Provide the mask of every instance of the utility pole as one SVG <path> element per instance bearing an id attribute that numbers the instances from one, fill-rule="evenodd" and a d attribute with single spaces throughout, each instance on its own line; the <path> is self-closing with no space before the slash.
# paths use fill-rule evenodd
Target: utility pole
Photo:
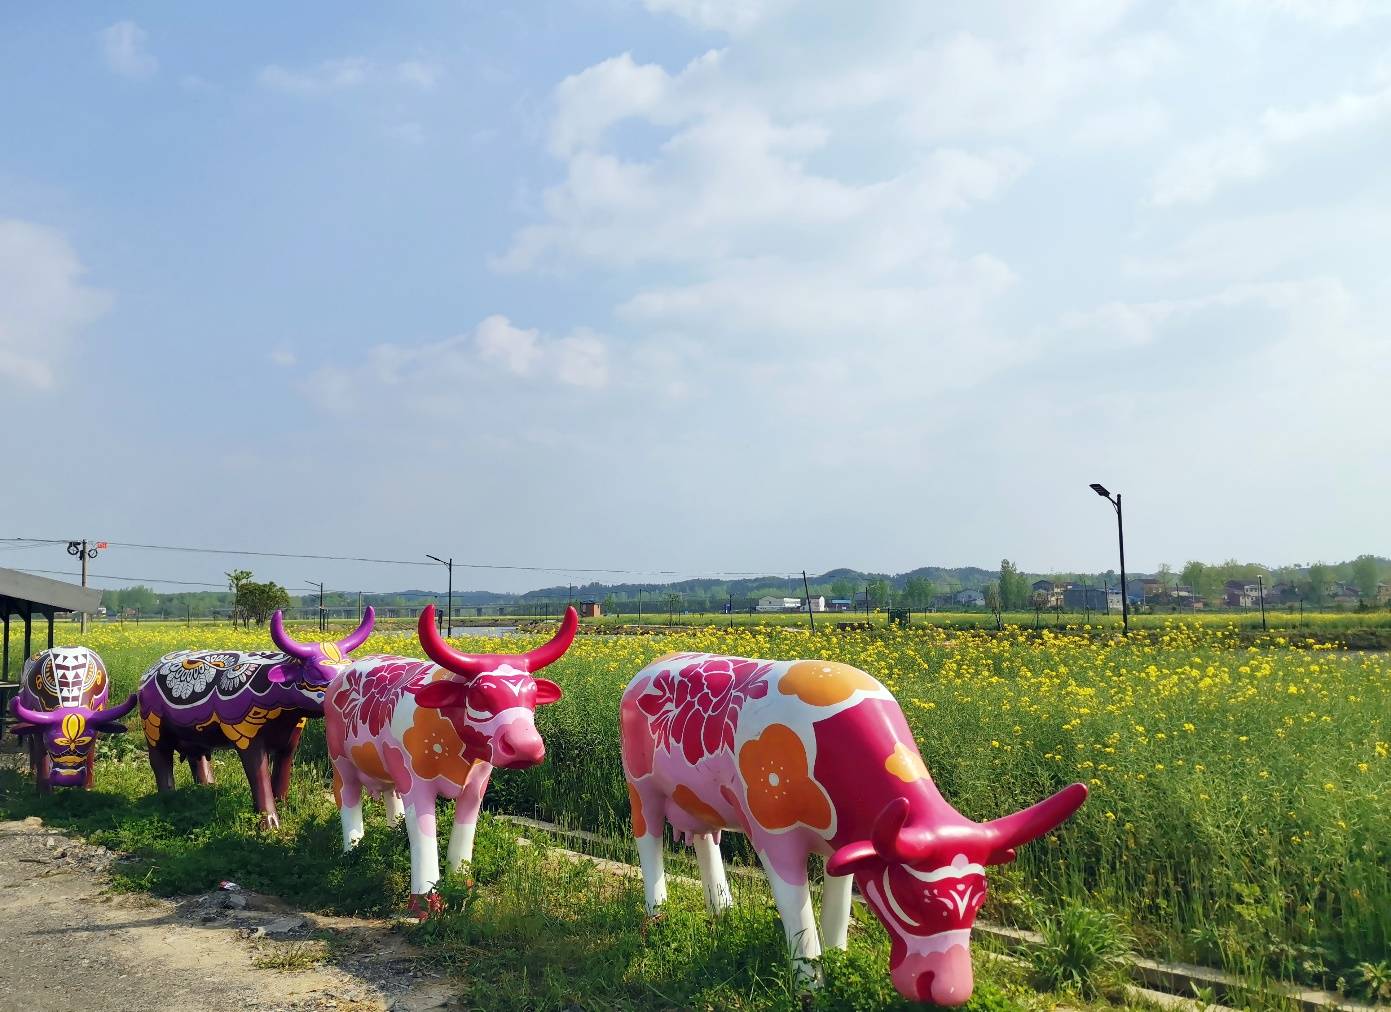
<path id="1" fill-rule="evenodd" d="M 100 550 L 108 548 L 108 543 L 104 541 L 100 542 L 89 548 L 87 539 L 69 541 L 67 545 L 67 551 L 70 556 L 80 557 L 81 565 L 81 586 L 85 589 L 88 584 L 88 560 L 96 558 Z M 84 635 L 88 629 L 88 612 L 82 611 L 80 618 L 80 630 Z"/>
<path id="2" fill-rule="evenodd" d="M 1263 631 L 1268 631 L 1267 621 L 1264 598 L 1263 581 L 1263 576 L 1258 574 L 1258 584 L 1260 600 L 1260 607 L 1262 627 Z"/>
<path id="3" fill-rule="evenodd" d="M 807 575 L 804 569 L 802 575 L 804 586 L 804 590 L 806 594 L 807 612 L 811 631 L 815 632 L 815 623 L 811 600 Z"/>
<path id="4" fill-rule="evenodd" d="M 318 594 L 318 626 L 321 633 L 326 627 L 323 599 L 324 593 L 324 583 L 310 580 L 305 581 L 312 587 L 317 588 Z"/>
<path id="5" fill-rule="evenodd" d="M 447 618 L 442 620 L 450 631 L 445 633 L 443 625 L 440 633 L 447 638 L 452 632 L 452 572 L 453 560 L 451 556 L 447 561 L 436 556 L 427 554 L 427 557 L 445 566 L 448 572 L 447 607 Z"/>

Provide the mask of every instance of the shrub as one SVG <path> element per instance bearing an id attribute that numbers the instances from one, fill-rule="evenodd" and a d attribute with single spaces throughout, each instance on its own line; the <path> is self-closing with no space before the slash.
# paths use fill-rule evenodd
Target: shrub
<path id="1" fill-rule="evenodd" d="M 1071 990 L 1088 999 L 1096 998 L 1106 986 L 1118 981 L 1129 963 L 1133 940 L 1123 922 L 1113 914 L 1074 902 L 1066 905 L 1058 912 L 1043 918 L 1039 925 L 1044 944 L 1030 954 L 1030 962 L 1041 981 L 1049 990 Z"/>

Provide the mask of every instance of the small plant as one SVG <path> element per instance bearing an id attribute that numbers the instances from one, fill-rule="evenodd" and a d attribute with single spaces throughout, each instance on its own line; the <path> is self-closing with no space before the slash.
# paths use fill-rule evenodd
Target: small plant
<path id="1" fill-rule="evenodd" d="M 1129 964 L 1133 939 L 1123 923 L 1116 915 L 1073 902 L 1066 905 L 1057 913 L 1043 918 L 1038 926 L 1043 938 L 1043 944 L 1030 954 L 1030 961 L 1041 982 L 1050 990 L 1071 990 L 1088 999 L 1098 998 L 1104 988 L 1118 979 Z"/>
<path id="2" fill-rule="evenodd" d="M 1391 962 L 1384 961 L 1359 963 L 1354 971 L 1358 989 L 1363 996 L 1374 1002 L 1391 1002 Z"/>
<path id="3" fill-rule="evenodd" d="M 265 952 L 255 957 L 252 964 L 258 968 L 277 970 L 283 972 L 297 972 L 309 969 L 321 963 L 327 957 L 327 948 L 322 941 L 309 941 L 276 945 Z"/>

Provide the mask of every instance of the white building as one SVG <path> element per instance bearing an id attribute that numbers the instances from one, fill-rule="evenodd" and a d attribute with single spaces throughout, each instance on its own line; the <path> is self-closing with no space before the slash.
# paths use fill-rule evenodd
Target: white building
<path id="1" fill-rule="evenodd" d="M 963 590 L 954 595 L 953 600 L 956 604 L 966 606 L 983 606 L 985 602 L 984 594 L 978 590 Z"/>
<path id="2" fill-rule="evenodd" d="M 813 612 L 822 612 L 826 611 L 826 600 L 823 595 L 810 598 L 810 610 Z M 805 607 L 804 601 L 798 601 L 799 609 Z"/>
<path id="3" fill-rule="evenodd" d="M 806 607 L 801 599 L 793 597 L 779 597 L 767 596 L 759 599 L 755 609 L 760 612 L 776 612 L 797 611 Z M 822 599 L 822 610 L 824 610 L 824 599 Z"/>

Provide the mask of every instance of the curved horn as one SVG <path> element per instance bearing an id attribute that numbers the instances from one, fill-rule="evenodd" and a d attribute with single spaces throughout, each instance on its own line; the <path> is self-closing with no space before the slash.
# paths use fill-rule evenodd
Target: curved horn
<path id="1" fill-rule="evenodd" d="M 270 635 L 275 646 L 284 653 L 300 660 L 312 660 L 315 654 L 312 647 L 300 643 L 290 637 L 284 630 L 282 611 L 278 609 L 271 618 L 270 627 Z"/>
<path id="2" fill-rule="evenodd" d="M 128 698 L 116 706 L 102 709 L 96 712 L 92 719 L 92 723 L 113 723 L 125 717 L 135 705 L 137 701 L 137 693 L 131 693 Z"/>
<path id="3" fill-rule="evenodd" d="M 549 642 L 522 656 L 523 664 L 514 666 L 532 673 L 558 660 L 566 651 L 572 643 L 578 627 L 578 615 L 574 607 L 567 607 L 561 626 L 556 635 Z"/>
<path id="4" fill-rule="evenodd" d="M 888 803 L 876 819 L 871 834 L 871 840 L 875 851 L 881 859 L 887 862 L 899 862 L 909 859 L 903 852 L 902 830 L 908 819 L 910 808 L 908 798 L 898 797 Z"/>
<path id="5" fill-rule="evenodd" d="M 338 650 L 345 656 L 361 646 L 371 634 L 374 628 L 375 614 L 374 610 L 371 606 L 367 606 L 364 611 L 362 621 L 355 631 L 343 639 L 337 641 Z"/>
<path id="6" fill-rule="evenodd" d="M 984 828 L 994 835 L 997 853 L 1015 848 L 1040 837 L 1054 829 L 1073 814 L 1088 797 L 1088 788 L 1080 783 L 1074 783 L 1046 799 L 1026 809 L 984 824 Z"/>
<path id="7" fill-rule="evenodd" d="M 64 714 L 60 711 L 37 711 L 29 709 L 25 704 L 16 698 L 13 705 L 15 715 L 26 722 L 37 725 L 50 725 L 60 723 Z"/>
<path id="8" fill-rule="evenodd" d="M 525 654 L 498 654 L 470 655 L 454 650 L 439 635 L 435 627 L 435 608 L 433 604 L 427 606 L 421 613 L 418 624 L 418 638 L 427 656 L 437 664 L 453 672 L 467 677 L 493 670 L 506 664 L 520 671 L 533 672 L 552 663 L 565 653 L 572 642 L 578 626 L 578 615 L 573 607 L 568 607 L 558 632 L 549 642 Z"/>

